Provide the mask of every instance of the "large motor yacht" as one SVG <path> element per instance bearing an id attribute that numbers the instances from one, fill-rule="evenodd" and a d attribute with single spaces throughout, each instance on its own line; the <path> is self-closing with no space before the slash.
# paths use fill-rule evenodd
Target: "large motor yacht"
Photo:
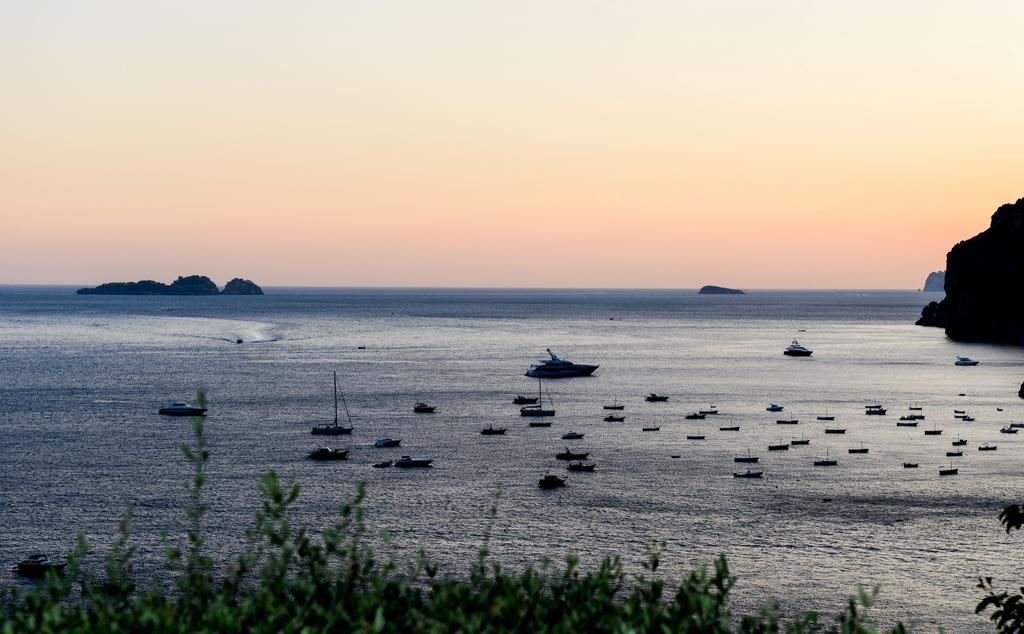
<path id="1" fill-rule="evenodd" d="M 565 378 L 587 376 L 591 375 L 600 366 L 596 365 L 577 364 L 559 357 L 549 349 L 546 349 L 551 358 L 540 360 L 526 372 L 526 376 L 536 378 Z"/>
<path id="2" fill-rule="evenodd" d="M 785 349 L 783 354 L 787 356 L 803 357 L 807 357 L 811 356 L 813 351 L 801 345 L 795 338 L 790 345 Z"/>

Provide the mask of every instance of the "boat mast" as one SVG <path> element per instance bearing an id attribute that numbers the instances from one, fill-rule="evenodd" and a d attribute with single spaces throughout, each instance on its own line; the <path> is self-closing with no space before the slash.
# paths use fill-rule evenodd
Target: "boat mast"
<path id="1" fill-rule="evenodd" d="M 334 398 L 334 425 L 337 426 L 338 424 L 338 402 L 337 381 L 336 370 L 333 374 Z"/>

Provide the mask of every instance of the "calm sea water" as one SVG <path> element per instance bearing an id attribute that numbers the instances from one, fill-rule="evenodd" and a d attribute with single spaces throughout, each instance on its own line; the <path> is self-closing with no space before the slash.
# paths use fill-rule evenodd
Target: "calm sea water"
<path id="1" fill-rule="evenodd" d="M 665 575 L 673 578 L 723 552 L 739 578 L 735 604 L 746 611 L 773 599 L 784 609 L 836 610 L 858 584 L 882 587 L 875 615 L 880 624 L 908 618 L 922 631 L 986 631 L 986 621 L 973 615 L 976 577 L 990 574 L 1008 588 L 1020 583 L 1019 537 L 1006 537 L 995 519 L 1003 505 L 1024 498 L 1024 439 L 997 433 L 1001 425 L 1024 417 L 1024 401 L 1015 398 L 1024 370 L 1021 349 L 951 343 L 940 331 L 911 325 L 929 294 L 902 292 L 757 292 L 744 296 L 696 296 L 693 291 L 380 290 L 270 289 L 265 297 L 78 297 L 68 287 L 0 287 L 0 474 L 1 560 L 7 567 L 28 551 L 67 552 L 80 532 L 103 550 L 125 508 L 133 505 L 142 574 L 160 576 L 163 533 L 181 535 L 187 473 L 177 447 L 189 438 L 188 420 L 157 416 L 160 403 L 209 392 L 211 547 L 225 558 L 236 552 L 257 506 L 257 477 L 272 469 L 302 487 L 296 523 L 324 527 L 361 479 L 368 482 L 368 523 L 393 537 L 384 550 L 402 558 L 423 547 L 451 573 L 463 571 L 484 538 L 489 508 L 498 501 L 492 544 L 495 558 L 512 567 L 577 553 L 586 563 L 618 553 L 636 568 L 649 544 L 665 541 Z M 558 413 L 551 429 L 528 429 L 510 398 L 537 388 L 523 373 L 547 346 L 577 362 L 601 364 L 594 377 L 547 382 Z M 335 441 L 352 449 L 348 462 L 322 464 L 304 459 L 315 443 L 307 428 L 332 416 L 331 371 L 337 371 L 356 426 L 353 436 Z M 592 452 L 598 471 L 570 475 L 568 488 L 546 493 L 535 486 L 542 473 L 565 473 L 553 455 L 564 446 Z M 371 463 L 403 453 L 432 457 L 436 467 L 417 471 L 370 468 Z M 734 454 L 760 454 L 763 481 L 733 479 Z M 955 478 L 937 475 L 957 434 L 969 440 Z M 927 418 L 918 429 L 895 428 L 895 420 L 911 404 L 923 406 Z M 604 423 L 601 405 L 615 397 L 626 404 L 625 423 Z M 816 351 L 810 359 L 789 359 L 780 353 L 794 336 Z M 814 416 L 827 410 L 848 433 L 826 436 Z M 801 424 L 778 427 L 767 403 L 780 402 Z M 812 444 L 769 454 L 766 445 L 804 435 Z M 723 413 L 705 421 L 685 421 L 683 415 L 713 403 Z M 878 400 L 891 408 L 888 417 L 865 417 L 862 405 Z M 478 430 L 490 424 L 510 427 L 506 437 L 480 437 Z M 401 449 L 374 449 L 374 438 L 401 437 Z M 840 465 L 826 470 L 811 463 L 827 449 Z M 435 415 L 412 414 L 417 399 L 439 406 Z M 980 359 L 978 368 L 953 367 L 957 353 Z M 645 404 L 641 396 L 652 391 L 671 395 L 669 403 Z M 954 422 L 953 408 L 970 411 L 976 423 Z M 559 440 L 570 429 L 587 434 L 581 442 Z M 997 452 L 978 453 L 981 442 L 999 443 Z M 708 436 L 703 442 L 686 440 L 697 428 Z M 870 454 L 849 455 L 862 441 Z M 944 430 L 942 436 L 923 436 L 934 425 Z M 903 461 L 920 462 L 918 470 L 903 470 Z"/>

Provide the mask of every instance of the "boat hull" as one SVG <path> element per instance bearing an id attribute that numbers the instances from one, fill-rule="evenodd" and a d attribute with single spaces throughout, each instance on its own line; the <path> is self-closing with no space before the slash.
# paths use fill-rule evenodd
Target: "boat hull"
<path id="1" fill-rule="evenodd" d="M 169 416 L 203 416 L 207 412 L 207 408 L 199 408 L 191 407 L 189 408 L 160 408 L 158 412 L 159 414 Z"/>
<path id="2" fill-rule="evenodd" d="M 330 436 L 345 435 L 350 435 L 354 429 L 350 427 L 334 426 L 325 426 L 321 427 L 315 427 L 311 429 L 311 435 L 326 435 Z"/>
<path id="3" fill-rule="evenodd" d="M 801 351 L 787 350 L 782 353 L 786 356 L 797 357 L 809 357 L 814 353 L 811 351 Z"/>
<path id="4" fill-rule="evenodd" d="M 538 408 L 522 408 L 519 414 L 523 417 L 553 417 L 555 414 L 555 410 L 546 410 Z"/>
<path id="5" fill-rule="evenodd" d="M 530 368 L 525 374 L 526 377 L 547 379 L 568 378 L 582 377 L 591 375 L 600 367 L 596 365 L 575 364 L 571 366 L 554 368 L 538 367 Z"/>

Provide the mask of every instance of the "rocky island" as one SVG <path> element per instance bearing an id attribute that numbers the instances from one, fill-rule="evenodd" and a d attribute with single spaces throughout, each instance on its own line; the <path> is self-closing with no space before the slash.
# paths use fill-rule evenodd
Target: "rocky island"
<path id="1" fill-rule="evenodd" d="M 947 336 L 957 341 L 1006 343 L 1024 345 L 1024 197 L 1014 203 L 1001 205 L 992 216 L 990 227 L 974 237 L 956 244 L 948 253 L 945 275 L 946 298 L 938 302 L 930 302 L 923 310 L 918 325 L 944 328 Z"/>
<path id="2" fill-rule="evenodd" d="M 922 289 L 923 292 L 944 292 L 945 286 L 945 272 L 943 271 L 931 272 L 927 277 L 926 281 Z"/>
<path id="3" fill-rule="evenodd" d="M 742 295 L 746 294 L 745 291 L 712 285 L 704 285 L 698 292 L 699 295 Z"/>
<path id="4" fill-rule="evenodd" d="M 105 283 L 95 287 L 78 289 L 76 293 L 82 295 L 168 295 L 185 296 L 226 294 L 231 295 L 262 295 L 263 291 L 259 286 L 249 280 L 238 278 L 232 279 L 222 292 L 208 276 L 192 275 L 188 276 L 179 276 L 171 285 L 151 280 L 142 280 L 135 282 L 115 282 Z"/>

